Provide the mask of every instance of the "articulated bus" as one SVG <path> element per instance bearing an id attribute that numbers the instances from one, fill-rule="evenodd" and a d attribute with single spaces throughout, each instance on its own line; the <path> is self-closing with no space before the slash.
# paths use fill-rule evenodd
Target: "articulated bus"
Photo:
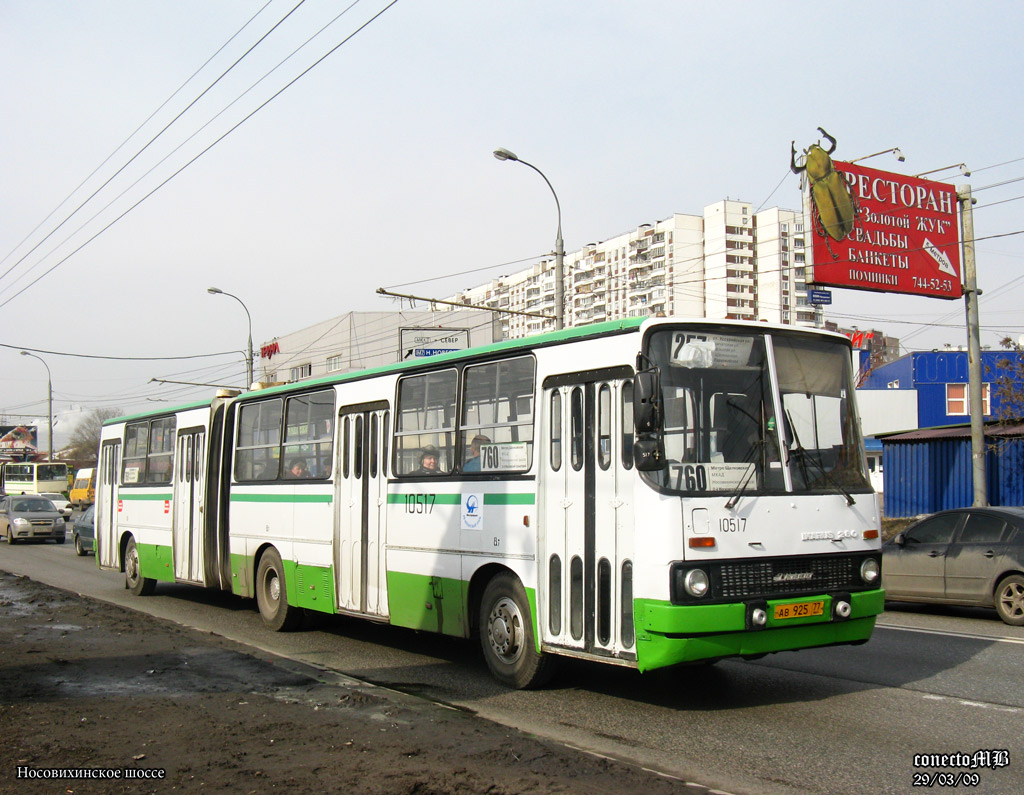
<path id="1" fill-rule="evenodd" d="M 511 687 L 536 687 L 548 679 L 561 655 L 649 670 L 684 663 L 867 641 L 881 610 L 879 507 L 870 487 L 854 398 L 850 342 L 840 335 L 806 329 L 729 321 L 633 319 L 559 331 L 411 362 L 214 398 L 211 402 L 109 421 L 103 428 L 96 493 L 97 565 L 122 572 L 134 594 L 150 594 L 157 582 L 193 583 L 255 599 L 265 624 L 273 630 L 293 629 L 305 610 L 347 615 L 460 637 L 477 636 L 495 678 Z"/>
<path id="2" fill-rule="evenodd" d="M 68 476 L 68 467 L 66 463 L 44 462 L 5 462 L 0 467 L 0 489 L 3 493 L 14 494 L 67 493 L 69 489 Z"/>

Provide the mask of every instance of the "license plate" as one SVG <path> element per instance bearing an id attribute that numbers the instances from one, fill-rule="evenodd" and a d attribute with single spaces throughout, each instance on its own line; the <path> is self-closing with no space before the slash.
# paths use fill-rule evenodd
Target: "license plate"
<path id="1" fill-rule="evenodd" d="M 787 619 L 818 616 L 823 615 L 824 609 L 824 601 L 815 601 L 775 605 L 773 617 L 776 619 Z"/>

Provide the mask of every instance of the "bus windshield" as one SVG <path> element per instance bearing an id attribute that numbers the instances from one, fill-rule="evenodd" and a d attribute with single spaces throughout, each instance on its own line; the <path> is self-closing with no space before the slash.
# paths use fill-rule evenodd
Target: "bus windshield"
<path id="1" fill-rule="evenodd" d="M 703 328 L 663 329 L 651 333 L 646 354 L 661 373 L 665 467 L 643 474 L 650 484 L 667 493 L 705 494 L 770 493 L 774 492 L 837 493 L 869 490 L 864 453 L 852 401 L 853 383 L 849 349 L 838 340 L 774 331 L 768 334 L 750 333 L 724 326 Z"/>

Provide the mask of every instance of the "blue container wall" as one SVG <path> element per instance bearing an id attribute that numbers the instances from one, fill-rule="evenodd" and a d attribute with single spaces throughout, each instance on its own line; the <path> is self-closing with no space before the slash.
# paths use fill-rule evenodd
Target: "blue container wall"
<path id="1" fill-rule="evenodd" d="M 883 442 L 884 515 L 890 518 L 911 517 L 947 509 L 971 506 L 974 500 L 970 439 L 946 439 L 917 441 Z M 990 449 L 986 455 L 986 479 L 989 505 L 1024 505 L 1024 439 L 1014 438 L 1002 444 L 1000 453 Z"/>
<path id="2" fill-rule="evenodd" d="M 882 365 L 871 371 L 864 381 L 861 388 L 868 389 L 887 389 L 890 382 L 899 381 L 901 389 L 914 389 L 913 376 L 913 356 L 905 356 L 895 361 Z"/>
<path id="3" fill-rule="evenodd" d="M 896 361 L 879 367 L 868 375 L 861 388 L 866 389 L 885 389 L 889 383 L 898 380 L 900 389 L 916 388 L 918 393 L 918 427 L 924 428 L 954 425 L 969 422 L 969 415 L 947 415 L 946 384 L 968 383 L 968 357 L 965 351 L 944 351 L 940 352 L 916 352 Z M 982 356 L 983 381 L 991 386 L 1001 372 L 997 366 L 999 360 L 1020 358 L 1020 354 L 1003 351 L 983 351 Z M 985 419 L 991 419 L 999 410 L 999 395 L 991 394 L 991 412 Z"/>

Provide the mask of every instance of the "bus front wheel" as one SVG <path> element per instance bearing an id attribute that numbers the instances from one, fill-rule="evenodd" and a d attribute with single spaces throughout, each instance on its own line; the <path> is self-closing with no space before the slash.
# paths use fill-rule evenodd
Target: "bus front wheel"
<path id="1" fill-rule="evenodd" d="M 480 607 L 479 626 L 482 649 L 489 668 L 494 677 L 507 686 L 518 689 L 527 689 L 539 687 L 546 683 L 554 673 L 555 661 L 551 656 L 537 651 L 529 605 L 523 585 L 513 574 L 507 572 L 494 576 L 485 589 Z"/>
<path id="2" fill-rule="evenodd" d="M 156 583 L 154 579 L 145 577 L 141 575 L 139 556 L 135 541 L 132 537 L 128 542 L 125 553 L 125 567 L 126 587 L 133 595 L 140 596 L 151 595 L 155 589 Z"/>
<path id="3" fill-rule="evenodd" d="M 266 626 L 273 631 L 288 631 L 294 629 L 302 619 L 302 610 L 288 604 L 283 565 L 280 556 L 276 550 L 272 548 L 262 554 L 257 570 L 256 583 L 256 597 L 261 616 Z"/>

